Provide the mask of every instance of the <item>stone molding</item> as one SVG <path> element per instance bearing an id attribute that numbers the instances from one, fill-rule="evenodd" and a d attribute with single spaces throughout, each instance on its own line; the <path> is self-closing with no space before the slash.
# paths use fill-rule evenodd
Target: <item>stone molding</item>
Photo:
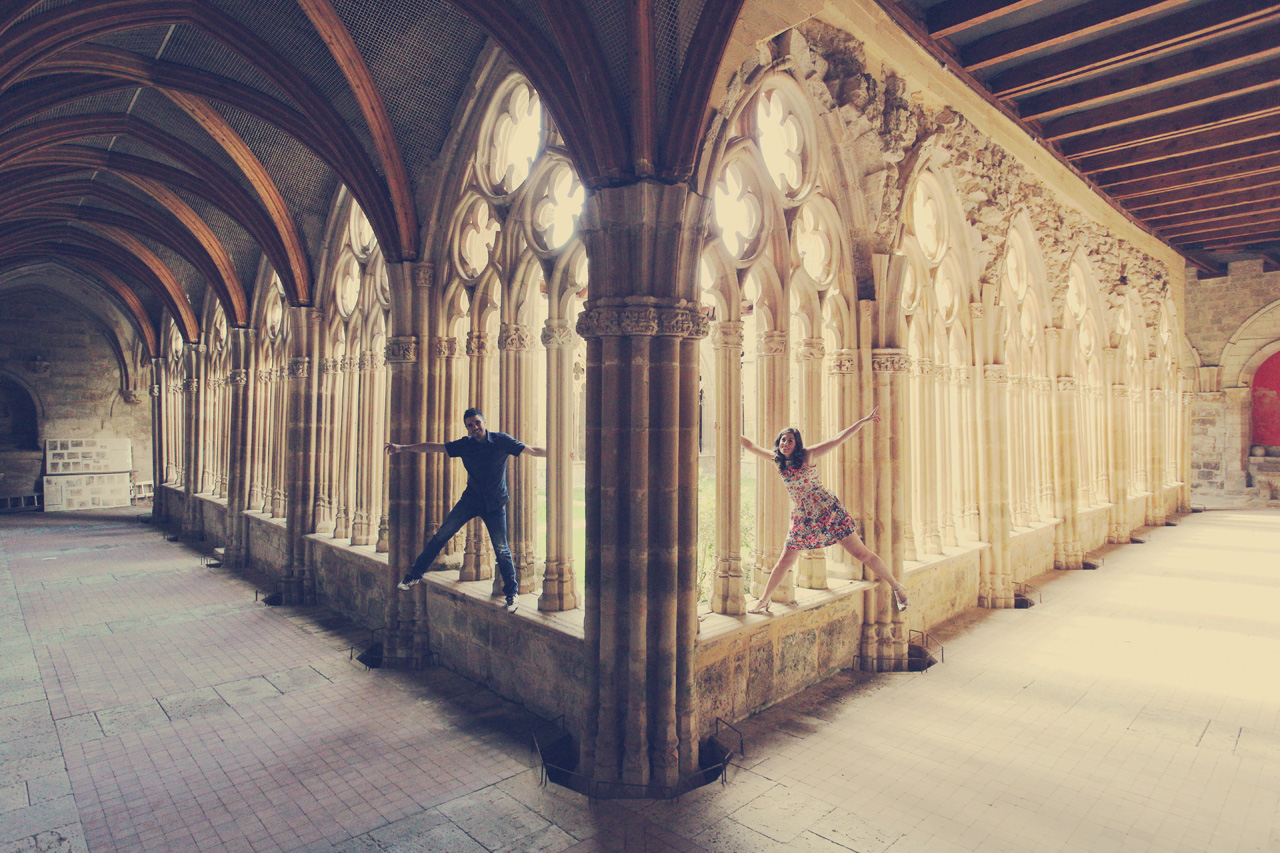
<path id="1" fill-rule="evenodd" d="M 417 361 L 417 336 L 396 336 L 388 338 L 384 348 L 385 361 L 389 363 L 408 363 Z"/>

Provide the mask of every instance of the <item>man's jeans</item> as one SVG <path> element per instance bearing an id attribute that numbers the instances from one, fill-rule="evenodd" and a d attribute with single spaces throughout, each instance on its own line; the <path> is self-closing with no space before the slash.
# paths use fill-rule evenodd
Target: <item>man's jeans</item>
<path id="1" fill-rule="evenodd" d="M 488 530 L 495 553 L 498 569 L 503 582 L 503 591 L 506 596 L 518 595 L 518 584 L 507 536 L 507 520 L 505 504 L 486 513 L 482 501 L 469 497 L 464 493 L 418 556 L 409 574 L 413 577 L 422 577 L 447 543 L 467 522 L 476 517 L 481 518 Z"/>

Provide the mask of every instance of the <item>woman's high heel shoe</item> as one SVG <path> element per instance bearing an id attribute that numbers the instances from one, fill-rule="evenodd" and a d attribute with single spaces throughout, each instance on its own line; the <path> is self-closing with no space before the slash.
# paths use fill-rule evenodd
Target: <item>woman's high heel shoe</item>
<path id="1" fill-rule="evenodd" d="M 770 601 L 759 601 L 755 607 L 748 610 L 748 613 L 760 615 L 771 615 L 770 607 L 771 603 Z"/>
<path id="2" fill-rule="evenodd" d="M 892 589 L 893 599 L 897 611 L 902 612 L 907 609 L 909 603 L 904 589 Z"/>

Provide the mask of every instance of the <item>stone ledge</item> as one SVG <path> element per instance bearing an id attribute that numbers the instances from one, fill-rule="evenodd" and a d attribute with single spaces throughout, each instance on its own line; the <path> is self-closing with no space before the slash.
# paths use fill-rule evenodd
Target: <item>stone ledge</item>
<path id="1" fill-rule="evenodd" d="M 514 614 L 503 614 L 506 618 L 518 620 L 521 628 L 531 628 L 581 640 L 585 640 L 585 611 L 580 607 L 573 610 L 554 612 L 539 611 L 537 607 L 538 597 L 537 593 L 525 593 L 518 596 L 519 608 Z M 469 606 L 481 606 L 487 609 L 499 610 L 502 606 L 502 599 L 492 595 L 493 585 L 492 577 L 477 581 L 459 581 L 456 572 L 428 572 L 423 579 L 429 593 L 448 596 Z"/>
<path id="2" fill-rule="evenodd" d="M 384 552 L 377 552 L 375 544 L 361 545 L 354 545 L 349 542 L 329 537 L 321 533 L 306 534 L 304 538 L 315 545 L 329 548 L 385 567 L 389 566 L 389 554 Z"/>

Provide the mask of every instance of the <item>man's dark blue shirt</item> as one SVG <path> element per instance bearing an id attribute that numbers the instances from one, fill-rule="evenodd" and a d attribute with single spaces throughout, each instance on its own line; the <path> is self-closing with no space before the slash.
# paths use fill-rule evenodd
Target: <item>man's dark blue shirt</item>
<path id="1" fill-rule="evenodd" d="M 525 444 L 504 433 L 488 431 L 484 440 L 478 441 L 470 437 L 461 438 L 444 444 L 448 456 L 461 458 L 468 473 L 468 481 L 463 497 L 480 501 L 486 511 L 491 511 L 505 504 L 509 498 L 505 476 L 508 456 L 518 456 L 525 448 Z"/>

